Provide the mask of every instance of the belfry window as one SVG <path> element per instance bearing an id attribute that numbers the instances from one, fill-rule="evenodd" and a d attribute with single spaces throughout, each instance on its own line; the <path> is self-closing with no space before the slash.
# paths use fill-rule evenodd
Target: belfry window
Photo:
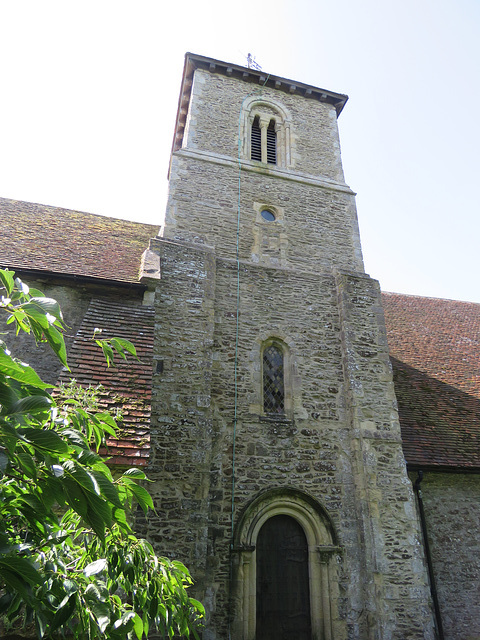
<path id="1" fill-rule="evenodd" d="M 276 100 L 262 96 L 251 95 L 244 100 L 240 119 L 241 157 L 255 162 L 259 162 L 272 168 L 288 168 L 292 167 L 291 141 L 295 139 L 292 135 L 292 122 L 291 117 L 284 104 Z"/>
<path id="2" fill-rule="evenodd" d="M 251 135 L 251 159 L 253 160 L 262 161 L 262 153 L 261 134 L 260 121 L 259 116 L 256 116 L 252 124 Z"/>
<path id="3" fill-rule="evenodd" d="M 270 122 L 266 132 L 267 140 L 267 163 L 272 164 L 277 164 L 276 143 L 276 137 L 275 120 L 272 119 Z"/>
<path id="4" fill-rule="evenodd" d="M 256 115 L 252 123 L 251 130 L 251 160 L 259 161 L 265 163 L 277 165 L 277 141 L 276 122 L 272 118 L 269 122 Z"/>
<path id="5" fill-rule="evenodd" d="M 263 354 L 263 404 L 265 414 L 271 414 L 284 415 L 285 411 L 284 363 L 284 355 L 282 349 L 275 344 L 271 344 L 264 349 Z"/>

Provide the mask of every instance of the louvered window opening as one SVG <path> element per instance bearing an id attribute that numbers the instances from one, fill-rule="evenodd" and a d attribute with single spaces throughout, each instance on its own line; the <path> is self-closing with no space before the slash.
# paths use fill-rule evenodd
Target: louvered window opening
<path id="1" fill-rule="evenodd" d="M 262 161 L 261 152 L 261 129 L 259 123 L 259 117 L 257 116 L 254 120 L 252 125 L 251 134 L 251 159 L 253 160 Z"/>
<path id="2" fill-rule="evenodd" d="M 270 345 L 264 350 L 263 357 L 263 380 L 264 412 L 267 414 L 272 414 L 283 415 L 285 407 L 284 380 L 284 362 L 282 350 L 274 345 Z"/>
<path id="3" fill-rule="evenodd" d="M 272 164 L 276 164 L 277 161 L 276 156 L 276 140 L 275 121 L 271 120 L 267 129 L 267 163 Z"/>

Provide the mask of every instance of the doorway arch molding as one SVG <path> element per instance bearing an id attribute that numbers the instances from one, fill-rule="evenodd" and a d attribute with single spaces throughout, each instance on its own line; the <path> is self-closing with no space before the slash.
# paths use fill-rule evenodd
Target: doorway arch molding
<path id="1" fill-rule="evenodd" d="M 336 597 L 332 598 L 332 594 L 337 594 L 337 573 L 335 559 L 342 550 L 338 543 L 338 538 L 333 524 L 327 512 L 320 503 L 311 496 L 294 488 L 285 487 L 268 490 L 261 493 L 249 503 L 240 516 L 235 530 L 233 549 L 233 565 L 234 569 L 232 586 L 233 604 L 233 620 L 232 627 L 234 640 L 255 640 L 256 612 L 256 547 L 258 535 L 263 524 L 270 518 L 277 515 L 286 515 L 295 519 L 302 527 L 307 539 L 312 640 L 333 640 L 332 618 L 336 618 Z"/>

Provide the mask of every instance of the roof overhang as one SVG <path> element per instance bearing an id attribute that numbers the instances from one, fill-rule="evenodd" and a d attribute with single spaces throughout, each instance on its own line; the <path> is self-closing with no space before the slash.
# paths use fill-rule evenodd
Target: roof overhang
<path id="1" fill-rule="evenodd" d="M 141 292 L 145 291 L 147 287 L 143 282 L 133 282 L 103 278 L 78 274 L 59 272 L 44 269 L 37 269 L 18 267 L 13 265 L 0 264 L 0 268 L 10 269 L 14 272 L 28 278 L 37 279 L 54 280 L 60 282 L 65 282 L 86 285 L 91 285 L 95 287 L 105 287 L 121 289 L 132 289 Z"/>

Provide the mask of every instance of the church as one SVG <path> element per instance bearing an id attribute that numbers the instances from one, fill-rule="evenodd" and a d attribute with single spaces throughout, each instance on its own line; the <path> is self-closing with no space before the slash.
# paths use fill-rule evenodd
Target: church
<path id="1" fill-rule="evenodd" d="M 137 529 L 154 543 L 158 553 L 183 560 L 193 574 L 195 594 L 207 608 L 204 640 L 368 640 L 480 640 L 480 304 L 380 292 L 379 283 L 364 272 L 354 193 L 344 179 L 337 122 L 348 96 L 191 53 L 186 55 L 169 170 L 169 192 L 164 228 L 0 198 L 0 218 L 4 231 L 0 263 L 61 302 L 68 325 L 70 375 L 83 384 L 103 384 L 103 405 L 123 410 L 122 430 L 106 451 L 112 465 L 145 467 L 157 512 L 137 520 Z M 87 340 L 95 328 L 130 339 L 137 346 L 139 361 L 107 370 Z M 69 378 L 46 352 L 33 353 L 22 337 L 11 349 L 37 366 L 43 378 L 52 382 Z"/>

